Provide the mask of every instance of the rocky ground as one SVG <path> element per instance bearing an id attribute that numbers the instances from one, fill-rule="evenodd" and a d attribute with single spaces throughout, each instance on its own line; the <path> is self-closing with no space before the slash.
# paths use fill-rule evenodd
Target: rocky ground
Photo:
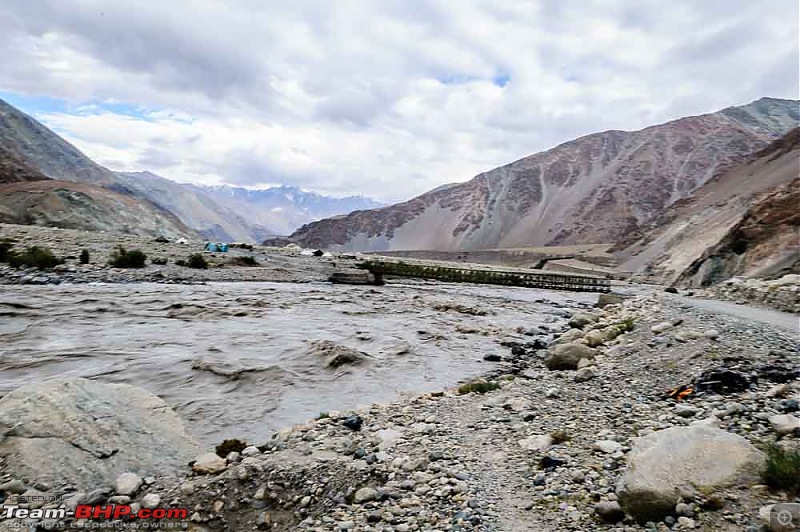
<path id="1" fill-rule="evenodd" d="M 756 279 L 747 279 L 735 277 L 722 282 L 706 290 L 707 295 L 715 298 L 733 301 L 744 304 L 753 304 L 773 308 L 785 312 L 800 313 L 800 274 L 788 274 L 778 279 L 767 281 Z"/>
<path id="2" fill-rule="evenodd" d="M 303 282 L 325 280 L 335 271 L 353 266 L 356 262 L 347 256 L 327 257 L 301 256 L 297 252 L 284 249 L 256 246 L 252 250 L 232 249 L 227 253 L 203 253 L 204 242 L 190 242 L 186 243 L 162 242 L 146 237 L 23 225 L 0 224 L 0 239 L 13 239 L 15 250 L 23 250 L 31 245 L 49 248 L 57 257 L 65 259 L 65 263 L 48 272 L 32 268 L 16 269 L 0 263 L 0 284 L 44 284 L 100 282 L 135 282 L 194 283 L 212 281 L 254 281 Z M 140 249 L 147 255 L 147 266 L 140 269 L 109 267 L 108 262 L 115 250 L 121 246 L 129 250 Z M 209 264 L 208 269 L 195 269 L 175 265 L 176 260 L 185 260 L 194 253 L 202 253 Z M 83 249 L 89 250 L 90 262 L 84 265 L 79 263 L 78 258 Z M 237 261 L 243 257 L 253 257 L 257 262 L 257 266 L 247 266 Z M 168 261 L 165 265 L 152 264 L 154 258 Z"/>
<path id="3" fill-rule="evenodd" d="M 65 496 L 69 506 L 88 501 L 189 508 L 188 529 L 198 532 L 255 530 L 306 531 L 496 531 L 783 530 L 768 524 L 770 505 L 800 500 L 763 482 L 766 447 L 774 442 L 786 449 L 800 448 L 800 378 L 796 332 L 727 315 L 705 312 L 660 292 L 639 290 L 623 301 L 604 299 L 608 306 L 572 316 L 570 324 L 549 347 L 537 331 L 519 330 L 520 341 L 507 344 L 508 353 L 485 380 L 459 389 L 437 391 L 351 412 L 330 412 L 304 424 L 280 431 L 269 442 L 251 442 L 237 450 L 200 453 L 187 467 L 157 472 L 133 465 L 129 474 L 99 482 L 47 483 L 23 477 L 7 455 L 0 491 L 9 494 L 32 490 Z M 669 389 L 693 386 L 682 401 L 667 395 Z M 0 400 L 0 420 L 7 407 L 7 398 Z"/>

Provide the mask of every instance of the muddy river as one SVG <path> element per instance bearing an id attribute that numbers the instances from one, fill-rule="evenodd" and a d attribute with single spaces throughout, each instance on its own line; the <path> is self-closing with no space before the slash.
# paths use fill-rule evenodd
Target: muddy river
<path id="1" fill-rule="evenodd" d="M 261 444 L 276 430 L 332 410 L 341 410 L 368 403 L 390 401 L 402 393 L 438 390 L 491 370 L 494 363 L 483 361 L 484 354 L 509 354 L 500 341 L 526 338 L 520 332 L 563 328 L 569 309 L 595 302 L 597 295 L 518 288 L 439 284 L 393 285 L 382 287 L 359 287 L 323 284 L 220 283 L 195 286 L 144 284 L 0 287 L 0 396 L 21 385 L 57 376 L 76 376 L 141 386 L 164 398 L 187 422 L 199 441 L 209 446 L 231 436 Z M 319 347 L 321 339 L 364 352 L 362 363 L 330 367 Z"/>

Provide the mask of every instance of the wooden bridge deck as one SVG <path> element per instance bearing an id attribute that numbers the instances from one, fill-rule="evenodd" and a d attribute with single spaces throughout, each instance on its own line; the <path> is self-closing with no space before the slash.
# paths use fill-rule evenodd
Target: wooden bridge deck
<path id="1" fill-rule="evenodd" d="M 594 276 L 540 271 L 528 271 L 508 269 L 465 267 L 435 264 L 411 263 L 403 261 L 382 260 L 371 259 L 360 265 L 381 279 L 384 275 L 433 279 L 451 282 L 463 282 L 526 287 L 559 290 L 590 292 L 611 292 L 610 280 Z"/>

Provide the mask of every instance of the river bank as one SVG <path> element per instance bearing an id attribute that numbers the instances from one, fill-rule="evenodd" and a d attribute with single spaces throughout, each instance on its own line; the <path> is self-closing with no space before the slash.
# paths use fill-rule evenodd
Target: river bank
<path id="1" fill-rule="evenodd" d="M 760 475 L 768 445 L 777 442 L 782 448 L 797 449 L 798 370 L 796 332 L 735 316 L 704 311 L 664 293 L 644 290 L 618 305 L 572 311 L 569 329 L 557 331 L 558 341 L 582 354 L 563 365 L 552 357 L 571 357 L 572 351 L 532 342 L 507 342 L 500 360 L 507 365 L 488 372 L 490 385 L 415 394 L 392 402 L 327 414 L 276 433 L 274 437 L 222 458 L 198 457 L 194 467 L 146 479 L 129 495 L 121 495 L 112 482 L 65 492 L 73 503 L 91 497 L 123 496 L 138 503 L 190 508 L 190 531 L 252 530 L 480 530 L 505 531 L 660 530 L 757 531 L 768 528 L 769 504 L 799 502 L 786 492 L 767 485 Z M 642 458 L 647 435 L 674 434 L 676 441 L 698 437 L 702 446 L 727 445 L 742 453 L 677 453 L 677 460 L 663 459 L 668 466 L 647 488 L 674 498 L 671 509 L 660 508 L 655 518 L 625 497 L 634 482 L 630 464 Z M 693 489 L 681 476 L 692 470 L 736 472 Z M 680 402 L 666 396 L 668 389 L 693 383 L 696 391 Z M 729 372 L 731 386 L 716 386 L 721 371 Z M 4 469 L 4 478 L 10 481 L 14 472 Z M 572 364 L 580 369 L 551 369 Z M 673 482 L 684 487 L 673 493 Z M 43 486 L 54 492 L 63 487 Z"/>
<path id="2" fill-rule="evenodd" d="M 36 285 L 70 283 L 116 283 L 149 282 L 165 284 L 196 284 L 208 282 L 289 282 L 300 283 L 327 280 L 334 271 L 355 267 L 357 260 L 351 255 L 343 255 L 319 257 L 301 255 L 298 250 L 267 247 L 256 245 L 249 249 L 232 248 L 226 253 L 203 252 L 205 242 L 162 242 L 154 239 L 132 235 L 94 232 L 46 227 L 0 224 L 0 241 L 7 239 L 14 243 L 14 249 L 23 250 L 32 246 L 39 246 L 50 250 L 65 262 L 49 271 L 32 268 L 15 269 L 0 263 L 0 284 L 31 284 Z M 148 256 L 144 268 L 114 268 L 108 264 L 114 252 L 120 247 L 130 250 L 140 250 Z M 198 269 L 176 265 L 177 261 L 186 261 L 190 255 L 200 253 L 208 263 L 208 268 Z M 83 249 L 88 252 L 89 262 L 82 265 L 78 259 Z"/>

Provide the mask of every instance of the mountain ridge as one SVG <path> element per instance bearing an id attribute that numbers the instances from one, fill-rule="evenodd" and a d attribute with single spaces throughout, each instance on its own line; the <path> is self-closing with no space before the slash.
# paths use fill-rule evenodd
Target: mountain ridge
<path id="1" fill-rule="evenodd" d="M 280 233 L 288 234 L 306 222 L 361 208 L 375 207 L 381 204 L 363 196 L 335 198 L 286 186 L 262 190 L 251 190 L 227 185 L 210 187 L 179 183 L 150 172 L 113 172 L 91 160 L 70 143 L 32 117 L 0 99 L 0 187 L 10 183 L 55 180 L 58 184 L 17 186 L 7 190 L 5 198 L 0 198 L 0 219 L 9 223 L 36 223 L 92 230 L 114 231 L 115 210 L 110 205 L 117 204 L 120 209 L 133 208 L 131 212 L 120 212 L 118 227 L 124 232 L 150 234 L 160 228 L 164 236 L 203 238 L 215 240 L 257 242 Z M 137 229 L 133 212 L 150 219 Z M 92 213 L 104 216 L 109 219 L 92 219 Z M 21 205 L 27 206 L 29 213 L 19 210 Z M 64 212 L 48 212 L 48 208 L 59 209 Z M 84 222 L 78 221 L 82 216 L 90 218 Z M 101 187 L 101 192 L 87 187 Z M 284 202 L 279 197 L 289 195 Z M 278 210 L 260 212 L 270 208 Z"/>
<path id="2" fill-rule="evenodd" d="M 641 229 L 653 216 L 767 144 L 800 122 L 799 102 L 765 97 L 745 105 L 729 107 L 714 113 L 681 118 L 635 131 L 609 130 L 580 137 L 475 176 L 472 180 L 449 187 L 440 187 L 399 204 L 306 224 L 287 239 L 300 245 L 351 251 L 369 251 L 438 249 L 442 251 L 612 242 Z"/>
<path id="3" fill-rule="evenodd" d="M 115 188 L 118 183 L 112 172 L 94 162 L 57 134 L 25 113 L 0 100 L 0 168 L 4 169 L 0 181 L 0 221 L 7 223 L 33 224 L 174 238 L 197 237 L 196 233 L 171 213 L 143 198 L 128 194 Z"/>

